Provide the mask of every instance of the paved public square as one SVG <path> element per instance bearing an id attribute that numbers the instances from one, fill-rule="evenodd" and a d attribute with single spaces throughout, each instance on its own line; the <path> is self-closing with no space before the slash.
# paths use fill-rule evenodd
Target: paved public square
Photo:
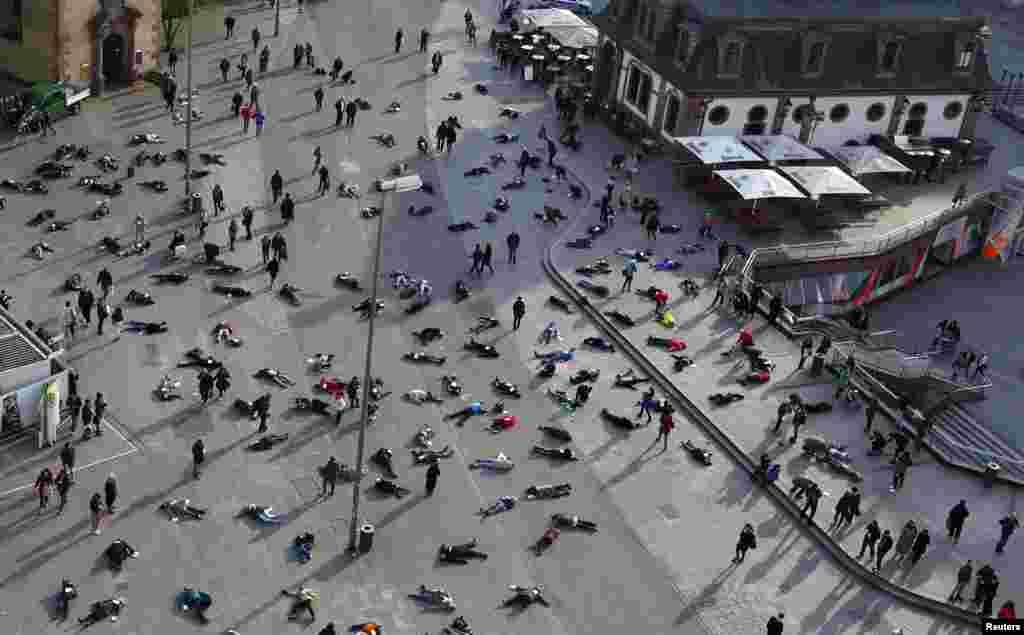
<path id="1" fill-rule="evenodd" d="M 192 255 L 199 252 L 192 219 L 178 215 L 182 166 L 142 167 L 105 221 L 78 220 L 67 233 L 44 234 L 23 224 L 42 207 L 56 208 L 60 220 L 82 215 L 96 202 L 63 180 L 46 199 L 9 195 L 0 265 L 18 317 L 57 324 L 65 277 L 78 271 L 90 283 L 103 265 L 112 269 L 118 303 L 132 289 L 153 291 L 155 307 L 125 309 L 128 319 L 168 321 L 170 333 L 154 336 L 87 334 L 65 356 L 81 374 L 83 392 L 107 394 L 114 434 L 79 444 L 80 464 L 101 461 L 81 472 L 65 514 L 36 513 L 30 483 L 52 454 L 0 466 L 4 492 L 0 592 L 3 634 L 64 633 L 97 600 L 120 594 L 128 604 L 119 622 L 94 625 L 90 631 L 168 635 L 191 631 L 276 635 L 375 620 L 389 633 L 436 633 L 452 616 L 422 611 L 406 598 L 420 583 L 448 588 L 477 634 L 689 633 L 755 635 L 773 613 L 786 613 L 786 633 L 968 633 L 964 623 L 917 611 L 847 571 L 717 447 L 712 467 L 702 468 L 677 446 L 685 438 L 711 446 L 697 426 L 679 417 L 667 452 L 653 445 L 656 425 L 622 436 L 600 421 L 601 408 L 632 415 L 639 393 L 610 387 L 614 375 L 632 367 L 626 356 L 581 350 L 549 381 L 538 380 L 534 351 L 576 346 L 597 329 L 578 313 L 567 317 L 544 304 L 554 290 L 541 267 L 551 245 L 554 264 L 564 273 L 617 247 L 648 247 L 631 212 L 591 252 L 567 253 L 559 244 L 596 220 L 593 198 L 608 177 L 603 165 L 624 146 L 595 122 L 584 127 L 585 152 L 557 157 L 570 171 L 568 183 L 543 183 L 547 170 L 527 172 L 528 188 L 509 194 L 513 207 L 491 226 L 481 220 L 515 170 L 510 164 L 484 177 L 463 177 L 497 151 L 514 161 L 522 148 L 490 141 L 500 131 L 518 132 L 534 152 L 539 125 L 557 130 L 550 98 L 495 68 L 485 43 L 497 9 L 450 0 L 415 7 L 384 0 L 370 4 L 332 2 L 283 6 L 281 37 L 271 39 L 273 11 L 252 6 L 229 9 L 239 15 L 235 41 L 210 32 L 197 39 L 195 66 L 205 117 L 193 129 L 196 151 L 224 153 L 227 164 L 199 183 L 207 204 L 213 183 L 223 186 L 228 212 L 212 220 L 207 238 L 226 245 L 228 223 L 246 204 L 256 207 L 256 239 L 224 257 L 246 270 L 233 280 L 255 292 L 240 302 L 214 295 L 201 267 L 163 267 L 162 253 L 174 228 L 186 230 Z M 333 275 L 349 270 L 369 286 L 376 221 L 359 217 L 366 204 L 384 208 L 383 273 L 399 268 L 433 282 L 435 302 L 411 317 L 385 277 L 380 282 L 385 308 L 377 324 L 372 370 L 391 392 L 367 436 L 367 452 L 393 448 L 400 482 L 413 492 L 402 500 L 364 496 L 360 521 L 377 527 L 373 551 L 353 560 L 347 554 L 352 485 L 323 500 L 316 468 L 333 456 L 349 466 L 356 461 L 357 411 L 347 412 L 341 421 L 289 411 L 291 397 L 307 395 L 318 377 L 304 362 L 314 352 L 336 353 L 332 376 L 362 376 L 367 326 L 350 307 L 367 296 L 334 287 Z M 58 125 L 59 134 L 6 152 L 5 177 L 22 178 L 60 143 L 88 143 L 96 155 L 109 150 L 125 163 L 137 152 L 124 146 L 130 133 L 156 132 L 171 140 L 159 150 L 181 148 L 184 128 L 173 126 L 153 88 L 117 95 Z M 672 302 L 681 334 L 702 359 L 675 378 L 689 398 L 703 407 L 710 392 L 733 389 L 718 350 L 735 336 L 736 321 L 706 311 L 707 292 L 694 301 Z M 758 335 L 778 357 L 780 380 L 711 419 L 752 456 L 776 442 L 763 433 L 782 394 L 798 383 L 792 343 L 759 323 Z M 273 52 L 270 73 L 259 79 L 268 124 L 259 138 L 226 114 L 239 81 L 220 84 L 219 59 L 253 51 L 247 35 L 256 24 Z M 702 207 L 690 194 L 674 189 L 667 164 L 647 166 L 634 189 L 672 201 L 666 221 L 684 225 L 684 243 L 695 237 Z M 524 388 L 523 399 L 504 401 L 520 425 L 496 435 L 486 429 L 490 417 L 473 417 L 461 428 L 441 418 L 472 401 L 495 404 L 490 382 L 498 375 Z M 193 371 L 173 368 L 196 345 L 225 361 L 234 381 L 228 395 L 203 408 L 197 401 Z M 309 41 L 321 66 L 340 55 L 357 83 L 327 87 L 324 112 L 314 113 L 312 92 L 325 79 L 291 67 L 292 46 Z M 291 308 L 266 286 L 257 239 L 279 230 L 289 242 L 281 279 L 303 289 L 303 306 Z M 410 465 L 410 439 L 424 422 L 438 431 L 435 446 L 452 445 L 434 498 L 423 496 L 424 469 Z M 290 434 L 289 441 L 262 455 L 244 450 L 257 436 L 254 423 L 231 412 L 231 400 L 252 398 L 273 393 L 271 432 Z M 991 516 L 1013 504 L 1012 493 L 993 489 L 991 511 L 966 477 L 959 486 L 978 508 L 964 538 L 980 555 L 992 539 Z M 589 404 L 570 416 L 544 393 L 582 367 L 602 371 Z M 521 501 L 516 509 L 483 522 L 473 513 L 503 495 L 520 495 L 529 484 L 571 482 L 574 494 L 558 501 Z M 146 256 L 113 260 L 94 246 L 105 235 L 131 236 L 136 213 L 146 216 L 155 250 Z M 89 534 L 88 498 L 113 471 L 121 484 L 120 508 L 99 537 Z M 565 426 L 585 459 L 564 466 L 529 456 L 530 445 L 553 443 L 537 429 L 542 425 Z M 406 162 L 437 190 L 377 197 L 368 188 L 397 162 Z M 452 153 L 429 160 L 418 158 L 414 142 L 451 113 L 464 125 Z M 595 536 L 568 532 L 542 557 L 528 551 L 558 511 L 599 523 Z M 916 592 L 941 600 L 953 584 L 945 549 L 906 582 Z M 359 201 L 315 196 L 312 149 L 320 145 L 334 185 L 357 182 L 365 193 Z M 290 623 L 281 590 L 303 584 L 320 592 L 316 624 Z M 511 584 L 543 584 L 551 605 L 511 614 L 498 608 Z M 441 368 L 403 363 L 402 354 L 419 348 L 410 332 L 429 326 L 442 328 L 446 337 L 425 349 L 448 358 Z M 490 558 L 464 567 L 438 566 L 436 547 L 474 537 Z M 174 608 L 175 595 L 187 585 L 213 594 L 209 626 L 200 626 Z M 502 352 L 499 359 L 479 359 L 462 349 L 467 331 L 481 315 L 495 315 L 502 324 L 481 337 Z M 410 388 L 441 392 L 441 375 L 458 374 L 466 393 L 439 405 L 416 406 L 400 398 Z M 295 224 L 282 226 L 266 185 L 277 169 L 298 202 Z M 67 624 L 52 620 L 49 603 L 63 576 L 77 583 L 81 594 Z M 211 511 L 201 522 L 170 523 L 156 506 L 170 498 L 188 498 Z M 339 94 L 370 101 L 352 129 L 335 129 L 332 104 Z M 114 576 L 98 558 L 116 537 L 142 552 Z M 246 503 L 271 506 L 285 517 L 281 525 L 261 528 L 235 516 Z M 157 403 L 151 391 L 165 373 L 184 378 L 183 401 Z M 749 521 L 757 530 L 758 548 L 739 566 L 730 563 L 740 529 Z M 467 469 L 474 459 L 505 452 L 517 465 L 503 476 Z M 468 275 L 474 244 L 494 244 L 495 274 Z M 308 529 L 318 538 L 312 561 L 302 565 L 289 556 L 292 539 Z M 279 369 L 299 383 L 290 391 L 270 387 L 251 376 L 265 366 Z M 809 425 L 857 431 L 862 413 L 836 412 Z M 213 343 L 212 327 L 229 321 L 245 343 L 235 350 Z M 198 437 L 205 440 L 208 462 L 200 480 L 192 479 L 190 447 Z M 702 281 L 713 267 L 714 248 L 687 261 L 686 273 Z M 461 19 L 468 7 L 480 23 L 480 47 L 467 49 Z M 902 519 L 879 494 L 864 506 L 894 528 Z M 180 269 L 193 274 L 181 287 L 154 286 L 149 275 Z M 533 218 L 546 204 L 562 208 L 569 220 L 552 229 Z M 1021 588 L 1020 574 L 997 562 L 1003 581 L 1000 602 Z M 939 524 L 950 502 L 945 496 L 915 506 Z M 808 467 L 779 446 L 784 482 Z M 43 263 L 24 257 L 29 246 L 42 238 L 57 249 Z M 506 264 L 505 238 L 513 229 L 523 237 L 516 265 Z M 562 330 L 563 342 L 542 348 L 538 335 L 554 319 Z M 136 181 L 165 178 L 172 188 L 166 195 L 146 194 Z M 609 301 L 638 317 L 650 309 L 636 296 Z M 828 520 L 843 482 L 834 479 L 818 516 Z M 522 328 L 513 332 L 511 304 L 520 295 L 528 306 Z M 661 282 L 675 290 L 675 277 L 643 271 L 635 287 Z M 907 480 L 948 478 L 941 467 L 922 465 Z M 451 294 L 456 278 L 468 284 L 472 297 L 455 305 Z M 446 56 L 438 77 L 429 73 L 429 55 L 438 49 Z M 387 151 L 368 137 L 393 133 L 399 145 Z M 419 29 L 431 31 L 429 53 L 416 53 Z M 481 229 L 454 235 L 445 226 L 467 220 Z M 514 124 L 498 117 L 502 105 L 524 111 Z M 405 213 L 409 206 L 433 205 L 434 214 L 416 218 Z M 402 52 L 393 55 L 393 34 L 400 25 L 406 36 Z M 858 542 L 863 516 L 842 543 Z M 585 198 L 570 200 L 569 185 L 584 186 Z M 635 328 L 638 338 L 661 328 L 646 323 Z M 392 100 L 402 103 L 400 114 L 382 112 Z M 441 99 L 455 89 L 466 95 L 461 102 Z M 885 476 L 867 481 L 875 497 Z M 488 84 L 490 95 L 475 95 L 475 83 Z M 619 284 L 617 258 L 607 285 Z M 804 395 L 812 399 L 827 388 L 811 386 Z M 95 173 L 83 164 L 74 177 Z"/>

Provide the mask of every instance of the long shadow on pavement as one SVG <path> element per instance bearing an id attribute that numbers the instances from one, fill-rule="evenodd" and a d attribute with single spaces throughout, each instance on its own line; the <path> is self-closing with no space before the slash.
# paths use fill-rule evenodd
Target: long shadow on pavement
<path id="1" fill-rule="evenodd" d="M 732 563 L 716 575 L 714 579 L 699 592 L 688 601 L 672 624 L 678 627 L 699 615 L 701 611 L 715 606 L 718 600 L 717 595 L 723 584 L 736 571 L 736 564 Z"/>
<path id="2" fill-rule="evenodd" d="M 663 453 L 654 451 L 657 441 L 655 441 L 637 457 L 632 461 L 618 474 L 612 477 L 601 486 L 600 491 L 603 492 L 610 489 L 637 472 L 647 463 L 661 455 Z"/>
<path id="3" fill-rule="evenodd" d="M 39 553 L 42 549 L 69 538 L 75 534 L 85 531 L 89 525 L 89 519 L 84 519 L 52 538 L 31 553 L 35 556 L 25 564 L 9 574 L 0 582 L 0 590 L 11 583 L 24 578 L 79 544 L 93 536 L 87 532 L 75 539 L 48 553 Z"/>

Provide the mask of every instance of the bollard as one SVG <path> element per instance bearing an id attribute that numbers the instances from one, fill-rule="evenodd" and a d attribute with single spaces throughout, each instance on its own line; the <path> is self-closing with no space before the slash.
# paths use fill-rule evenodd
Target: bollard
<path id="1" fill-rule="evenodd" d="M 359 536 L 358 549 L 361 554 L 365 554 L 371 551 L 373 543 L 373 539 L 375 530 L 373 525 L 367 523 L 361 526 L 359 532 Z"/>

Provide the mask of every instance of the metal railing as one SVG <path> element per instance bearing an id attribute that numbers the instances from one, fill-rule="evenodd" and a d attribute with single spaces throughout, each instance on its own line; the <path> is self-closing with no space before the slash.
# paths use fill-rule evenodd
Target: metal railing
<path id="1" fill-rule="evenodd" d="M 916 238 L 944 224 L 950 217 L 963 212 L 963 205 L 956 208 L 947 207 L 880 236 L 861 241 L 830 241 L 779 246 L 755 249 L 751 253 L 741 272 L 744 278 L 752 280 L 752 274 L 755 264 L 771 264 L 809 262 L 834 259 L 842 257 L 864 257 L 884 254 L 893 248 Z M 971 205 L 982 199 L 990 201 L 996 192 L 983 192 L 970 197 L 966 205 Z"/>

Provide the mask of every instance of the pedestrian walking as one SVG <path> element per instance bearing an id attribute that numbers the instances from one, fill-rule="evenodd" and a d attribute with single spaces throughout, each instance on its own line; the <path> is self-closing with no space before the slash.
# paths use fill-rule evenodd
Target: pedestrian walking
<path id="1" fill-rule="evenodd" d="M 116 503 L 119 493 L 117 479 L 114 473 L 110 473 L 104 484 L 104 497 L 106 508 L 106 512 L 109 514 L 113 514 L 116 509 Z"/>
<path id="2" fill-rule="evenodd" d="M 101 299 L 106 299 L 109 297 L 110 291 L 113 285 L 113 280 L 112 275 L 108 269 L 105 267 L 97 274 L 97 283 L 100 287 L 102 291 Z"/>
<path id="3" fill-rule="evenodd" d="M 427 496 L 433 496 L 435 490 L 436 490 L 438 479 L 440 474 L 439 461 L 437 458 L 433 458 L 427 470 L 425 481 L 425 487 Z"/>
<path id="4" fill-rule="evenodd" d="M 86 287 L 83 286 L 78 295 L 77 301 L 79 312 L 86 324 L 90 324 L 92 310 L 95 303 L 95 298 L 91 291 Z"/>
<path id="5" fill-rule="evenodd" d="M 522 296 L 518 296 L 513 305 L 513 330 L 516 331 L 520 328 L 522 320 L 526 312 L 526 305 Z"/>
<path id="6" fill-rule="evenodd" d="M 240 114 L 242 119 L 243 129 L 243 133 L 248 133 L 250 121 L 254 114 L 252 105 L 243 105 L 240 110 Z"/>
<path id="7" fill-rule="evenodd" d="M 313 53 L 313 48 L 311 42 L 306 42 L 304 45 L 304 50 L 306 62 L 307 67 L 311 68 L 315 68 L 315 59 Z"/>
<path id="8" fill-rule="evenodd" d="M 281 203 L 280 211 L 282 220 L 285 225 L 289 224 L 295 219 L 295 202 L 290 193 L 286 193 L 284 198 Z"/>
<path id="9" fill-rule="evenodd" d="M 922 528 L 920 532 L 918 533 L 911 549 L 910 560 L 910 565 L 912 566 L 917 564 L 926 553 L 930 544 L 930 535 L 927 528 Z"/>
<path id="10" fill-rule="evenodd" d="M 360 408 L 360 390 L 361 383 L 357 377 L 353 376 L 347 384 L 346 387 L 346 397 L 350 408 Z"/>
<path id="11" fill-rule="evenodd" d="M 221 366 L 216 373 L 214 380 L 214 385 L 218 392 L 218 398 L 223 398 L 224 394 L 230 389 L 231 382 L 230 381 L 230 375 L 225 367 Z"/>
<path id="12" fill-rule="evenodd" d="M 252 226 L 254 219 L 254 211 L 251 206 L 245 206 L 242 211 L 242 225 L 246 233 L 245 240 L 249 241 L 253 240 Z"/>
<path id="13" fill-rule="evenodd" d="M 95 415 L 89 398 L 86 398 L 81 411 L 83 430 L 88 430 L 93 424 Z"/>
<path id="14" fill-rule="evenodd" d="M 446 128 L 446 151 L 449 155 L 453 149 L 455 144 L 457 140 L 457 134 L 455 126 L 448 125 Z"/>
<path id="15" fill-rule="evenodd" d="M 261 74 L 267 72 L 269 65 L 270 57 L 270 53 L 269 46 L 264 46 L 259 57 L 259 71 Z"/>
<path id="16" fill-rule="evenodd" d="M 890 490 L 891 494 L 903 488 L 905 480 L 906 474 L 912 462 L 909 452 L 903 451 L 897 454 L 893 461 L 894 468 L 893 481 Z"/>
<path id="17" fill-rule="evenodd" d="M 729 289 L 728 281 L 724 277 L 720 277 L 717 282 L 716 287 L 716 293 L 711 304 L 709 306 L 709 310 L 715 309 L 718 305 L 723 304 L 728 295 Z"/>
<path id="18" fill-rule="evenodd" d="M 271 243 L 271 239 L 268 235 L 264 235 L 261 239 L 260 247 L 261 253 L 262 262 L 265 266 L 269 263 L 270 257 Z"/>
<path id="19" fill-rule="evenodd" d="M 438 126 L 435 133 L 436 144 L 435 148 L 437 153 L 443 152 L 445 143 L 447 138 L 447 124 L 443 120 Z"/>
<path id="20" fill-rule="evenodd" d="M 229 15 L 224 18 L 224 24 L 226 32 L 226 39 L 233 37 L 234 29 L 236 24 L 236 20 L 233 16 Z"/>
<path id="21" fill-rule="evenodd" d="M 271 240 L 271 250 L 274 257 L 272 258 L 283 262 L 287 260 L 287 243 L 285 238 L 280 232 L 276 232 Z"/>
<path id="22" fill-rule="evenodd" d="M 54 483 L 54 476 L 48 467 L 42 469 L 34 484 L 34 488 L 39 499 L 39 510 L 40 512 L 48 506 L 51 494 L 51 489 Z"/>
<path id="23" fill-rule="evenodd" d="M 557 154 L 557 147 L 552 139 L 548 139 L 547 141 L 548 163 L 548 167 L 554 168 L 554 163 L 553 159 Z"/>
<path id="24" fill-rule="evenodd" d="M 801 517 L 806 517 L 806 521 L 813 523 L 814 517 L 816 513 L 820 499 L 823 495 L 823 492 L 818 485 L 812 483 L 812 486 L 808 488 L 805 494 L 806 498 L 805 504 L 801 511 Z"/>
<path id="25" fill-rule="evenodd" d="M 358 107 L 354 100 L 348 102 L 345 106 L 346 122 L 345 126 L 350 128 L 354 127 L 356 115 L 358 110 Z"/>
<path id="26" fill-rule="evenodd" d="M 265 115 L 258 108 L 254 117 L 256 133 L 256 136 L 260 136 L 265 123 Z"/>
<path id="27" fill-rule="evenodd" d="M 866 435 L 870 436 L 872 429 L 874 420 L 878 410 L 878 405 L 872 400 L 868 400 L 865 410 L 865 428 L 864 430 Z"/>
<path id="28" fill-rule="evenodd" d="M 1000 527 L 1000 538 L 996 545 L 995 552 L 999 554 L 1003 553 L 1004 549 L 1010 538 L 1020 526 L 1016 512 L 1012 512 L 999 521 Z"/>
<path id="29" fill-rule="evenodd" d="M 176 66 L 179 60 L 179 56 L 176 48 L 171 48 L 168 55 L 168 63 L 171 74 L 175 72 Z"/>
<path id="30" fill-rule="evenodd" d="M 663 452 L 667 451 L 670 435 L 674 428 L 674 421 L 670 412 L 663 412 L 660 417 L 659 427 L 659 431 L 654 443 L 656 444 L 659 440 L 663 441 Z"/>
<path id="31" fill-rule="evenodd" d="M 982 353 L 977 360 L 975 370 L 973 377 L 975 380 L 980 375 L 983 379 L 987 380 L 987 374 L 990 358 L 987 353 Z"/>
<path id="32" fill-rule="evenodd" d="M 67 473 L 69 479 L 73 481 L 74 475 L 74 469 L 76 458 L 76 454 L 75 449 L 70 442 L 66 442 L 60 453 L 60 458 L 63 470 Z"/>
<path id="33" fill-rule="evenodd" d="M 298 70 L 301 65 L 302 61 L 304 57 L 304 49 L 302 45 L 297 42 L 293 48 L 293 69 Z"/>
<path id="34" fill-rule="evenodd" d="M 235 250 L 235 245 L 237 238 L 239 230 L 239 226 L 236 219 L 232 218 L 229 224 L 227 229 L 229 242 L 229 251 L 234 252 Z"/>
<path id="35" fill-rule="evenodd" d="M 270 185 L 272 193 L 272 204 L 276 205 L 282 194 L 284 182 L 279 170 L 276 169 L 270 180 Z"/>
<path id="36" fill-rule="evenodd" d="M 275 282 L 280 270 L 280 262 L 276 259 L 272 259 L 265 267 L 269 277 L 269 288 L 273 289 Z"/>
<path id="37" fill-rule="evenodd" d="M 74 341 L 79 319 L 79 314 L 73 306 L 70 301 L 66 301 L 64 309 L 62 313 L 62 321 L 64 332 L 64 337 L 70 346 Z"/>
<path id="38" fill-rule="evenodd" d="M 507 246 L 509 251 L 508 264 L 516 264 L 517 260 L 517 252 L 520 242 L 520 237 L 518 233 L 512 231 L 506 239 Z"/>
<path id="39" fill-rule="evenodd" d="M 396 55 L 400 53 L 402 44 L 404 37 L 403 31 L 400 27 L 395 33 L 394 42 L 395 43 L 394 50 L 394 54 Z"/>
<path id="40" fill-rule="evenodd" d="M 93 415 L 94 431 L 97 436 L 102 436 L 102 424 L 106 410 L 108 405 L 104 398 L 102 393 L 97 392 L 93 402 Z"/>
<path id="41" fill-rule="evenodd" d="M 793 414 L 791 423 L 792 429 L 792 435 L 790 439 L 790 444 L 795 444 L 798 437 L 799 429 L 806 424 L 806 420 L 807 416 L 805 408 L 798 408 Z"/>
<path id="42" fill-rule="evenodd" d="M 918 529 L 916 523 L 912 520 L 908 520 L 905 524 L 895 545 L 895 556 L 898 562 L 902 562 L 909 553 L 917 537 Z"/>
<path id="43" fill-rule="evenodd" d="M 258 433 L 263 434 L 267 433 L 269 429 L 269 412 L 265 409 L 259 411 L 258 415 L 259 419 L 259 423 L 257 431 Z"/>
<path id="44" fill-rule="evenodd" d="M 339 97 L 339 99 L 335 102 L 334 107 L 336 111 L 336 116 L 335 127 L 340 127 L 343 125 L 345 113 L 345 108 L 346 106 L 343 98 Z"/>
<path id="45" fill-rule="evenodd" d="M 766 628 L 766 635 L 782 635 L 784 630 L 784 621 L 785 617 L 784 613 L 780 612 L 775 616 L 771 617 L 767 623 Z"/>
<path id="46" fill-rule="evenodd" d="M 746 523 L 741 531 L 736 547 L 735 555 L 733 561 L 735 563 L 739 563 L 743 561 L 748 550 L 757 548 L 756 535 L 752 524 Z"/>
<path id="47" fill-rule="evenodd" d="M 222 77 L 222 82 L 227 83 L 228 81 L 228 75 L 230 71 L 230 63 L 227 58 L 223 58 L 219 64 L 219 69 L 221 73 Z"/>
<path id="48" fill-rule="evenodd" d="M 964 203 L 967 197 L 967 187 L 966 183 L 961 183 L 957 188 L 952 199 L 952 207 L 957 208 Z"/>
<path id="49" fill-rule="evenodd" d="M 333 82 L 337 81 L 341 74 L 344 67 L 343 61 L 340 57 L 336 57 L 332 63 L 331 80 Z"/>
<path id="50" fill-rule="evenodd" d="M 321 112 L 325 95 L 324 91 L 322 87 L 318 87 L 314 92 L 315 110 L 317 112 Z"/>
<path id="51" fill-rule="evenodd" d="M 319 180 L 318 195 L 323 196 L 330 190 L 330 182 L 329 171 L 327 167 L 323 165 L 321 165 L 318 170 Z"/>
<path id="52" fill-rule="evenodd" d="M 66 469 L 62 469 L 58 474 L 55 480 L 55 485 L 59 499 L 59 505 L 57 511 L 58 515 L 62 514 L 66 506 L 67 502 L 68 494 L 71 488 L 72 481 Z"/>
<path id="53" fill-rule="evenodd" d="M 326 464 L 320 468 L 320 472 L 322 481 L 321 497 L 333 497 L 336 487 L 341 471 L 340 465 L 335 457 L 331 456 Z"/>
<path id="54" fill-rule="evenodd" d="M 97 336 L 103 336 L 103 328 L 104 324 L 111 314 L 111 308 L 106 301 L 100 301 L 97 305 L 96 309 L 97 315 Z"/>
<path id="55" fill-rule="evenodd" d="M 878 544 L 876 553 L 875 564 L 873 571 L 876 574 L 880 572 L 884 559 L 887 554 L 894 546 L 894 540 L 889 529 L 885 529 Z"/>
<path id="56" fill-rule="evenodd" d="M 968 560 L 958 569 L 957 576 L 957 580 L 954 587 L 951 592 L 949 598 L 949 603 L 958 603 L 963 601 L 962 593 L 964 589 L 968 588 L 973 575 L 973 565 L 972 560 Z"/>
<path id="57" fill-rule="evenodd" d="M 430 35 L 426 28 L 422 28 L 420 33 L 419 44 L 419 53 L 426 53 L 427 51 L 429 39 Z"/>
<path id="58" fill-rule="evenodd" d="M 95 492 L 90 499 L 89 506 L 92 528 L 92 533 L 95 535 L 100 535 L 101 531 L 100 526 L 103 512 L 102 505 L 102 498 L 100 492 Z"/>
<path id="59" fill-rule="evenodd" d="M 836 504 L 833 518 L 830 530 L 839 530 L 846 524 L 852 521 L 853 516 L 859 514 L 859 507 L 860 495 L 857 487 L 853 487 L 842 495 Z M 856 511 L 853 510 L 856 504 Z"/>
<path id="60" fill-rule="evenodd" d="M 647 220 L 645 226 L 648 240 L 656 240 L 658 232 L 660 228 L 660 220 L 658 214 L 654 212 Z"/>
<path id="61" fill-rule="evenodd" d="M 193 461 L 193 478 L 198 479 L 201 474 L 201 469 L 205 459 L 205 446 L 203 440 L 200 438 L 195 441 L 191 449 Z"/>
<path id="62" fill-rule="evenodd" d="M 241 117 L 241 111 L 244 99 L 240 93 L 236 91 L 232 98 L 232 112 L 234 117 Z"/>
<path id="63" fill-rule="evenodd" d="M 862 559 L 865 554 L 869 552 L 869 559 L 873 560 L 875 556 L 875 546 L 881 536 L 881 531 L 877 520 L 873 519 L 866 527 L 860 551 L 857 557 L 858 560 Z"/>
<path id="64" fill-rule="evenodd" d="M 787 400 L 781 402 L 777 408 L 777 416 L 773 431 L 776 435 L 779 433 L 785 417 L 791 413 L 793 409 L 793 405 L 791 401 Z"/>
<path id="65" fill-rule="evenodd" d="M 947 516 L 946 525 L 949 537 L 954 544 L 958 543 L 965 521 L 970 515 L 967 505 L 965 500 L 961 499 L 949 512 Z"/>
<path id="66" fill-rule="evenodd" d="M 254 27 L 251 32 L 251 39 L 253 43 L 253 51 L 258 50 L 259 44 L 261 37 L 260 31 L 259 31 L 258 27 Z"/>
<path id="67" fill-rule="evenodd" d="M 619 293 L 622 293 L 631 290 L 634 277 L 638 269 L 638 265 L 635 259 L 629 258 L 626 262 L 622 271 L 623 283 Z"/>
<path id="68" fill-rule="evenodd" d="M 481 245 L 479 243 L 475 246 L 471 255 L 472 261 L 472 265 L 469 273 L 482 273 L 482 267 L 483 253 Z"/>
<path id="69" fill-rule="evenodd" d="M 83 406 L 83 401 L 77 394 L 71 394 L 66 401 L 66 405 L 70 412 L 70 418 L 71 422 L 70 427 L 70 432 L 73 434 L 77 429 L 79 418 L 81 414 Z"/>
<path id="70" fill-rule="evenodd" d="M 484 267 L 487 267 L 492 275 L 495 273 L 492 262 L 493 258 L 493 245 L 489 242 L 485 244 L 480 269 L 481 275 Z"/>
<path id="71" fill-rule="evenodd" d="M 204 370 L 199 373 L 198 380 L 198 391 L 203 404 L 207 404 L 209 400 L 212 396 L 212 392 L 214 388 L 214 379 L 212 375 Z"/>

